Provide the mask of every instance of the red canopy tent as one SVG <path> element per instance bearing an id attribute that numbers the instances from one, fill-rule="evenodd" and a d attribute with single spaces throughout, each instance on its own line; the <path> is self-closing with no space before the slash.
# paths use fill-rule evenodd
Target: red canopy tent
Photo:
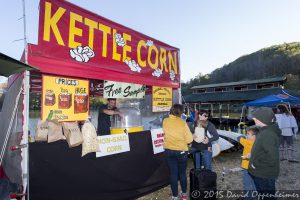
<path id="1" fill-rule="evenodd" d="M 38 45 L 28 44 L 28 65 L 39 67 L 38 74 L 52 74 L 70 77 L 77 77 L 83 79 L 89 79 L 106 80 L 155 86 L 170 87 L 174 90 L 180 89 L 180 78 L 179 49 L 169 45 L 83 9 L 63 0 L 40 0 L 39 32 Z M 30 199 L 121 199 L 132 199 L 160 188 L 168 184 L 168 170 L 162 153 L 154 155 L 151 142 L 151 135 L 149 129 L 141 134 L 128 134 L 131 146 L 130 152 L 95 159 L 94 155 L 80 158 L 80 149 L 76 147 L 69 150 L 65 142 L 56 142 L 52 144 L 36 143 L 31 143 L 29 150 L 29 189 Z M 36 84 L 30 86 L 38 88 Z"/>

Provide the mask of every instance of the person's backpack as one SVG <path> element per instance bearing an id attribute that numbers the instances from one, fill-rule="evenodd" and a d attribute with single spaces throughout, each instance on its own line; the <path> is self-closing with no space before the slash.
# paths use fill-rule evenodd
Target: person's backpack
<path id="1" fill-rule="evenodd" d="M 202 169 L 191 169 L 190 172 L 190 199 L 192 200 L 211 199 L 209 200 L 218 199 L 216 198 L 217 184 L 217 174 L 214 172 L 210 170 Z"/>

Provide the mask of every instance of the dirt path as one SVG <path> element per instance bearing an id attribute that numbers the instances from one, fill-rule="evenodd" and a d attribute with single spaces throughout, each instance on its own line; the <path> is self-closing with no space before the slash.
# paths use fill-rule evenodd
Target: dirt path
<path id="1" fill-rule="evenodd" d="M 238 152 L 226 153 L 222 153 L 214 160 L 213 167 L 215 172 L 216 170 L 218 177 L 217 182 L 218 186 L 218 190 L 243 190 L 242 179 L 242 171 L 226 173 L 222 177 L 222 171 L 227 171 L 234 168 L 240 167 L 240 158 L 242 151 Z M 276 182 L 276 189 L 281 190 L 299 190 L 300 186 L 300 163 L 291 163 L 287 161 L 280 161 L 280 174 Z M 140 198 L 137 200 L 165 200 L 170 199 L 171 195 L 170 185 L 157 191 Z M 300 160 L 300 137 L 298 134 L 298 139 L 294 141 L 294 146 L 295 150 L 294 153 L 294 157 L 298 160 Z M 192 166 L 192 161 L 193 160 L 189 159 L 188 164 L 187 175 Z M 188 189 L 189 187 L 189 174 L 188 176 Z"/>

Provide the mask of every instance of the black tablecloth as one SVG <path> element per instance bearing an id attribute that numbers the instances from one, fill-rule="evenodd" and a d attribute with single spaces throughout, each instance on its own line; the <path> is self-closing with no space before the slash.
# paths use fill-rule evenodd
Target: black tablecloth
<path id="1" fill-rule="evenodd" d="M 52 143 L 41 142 L 31 143 L 29 147 L 29 195 L 31 200 L 94 200 L 133 199 L 151 192 L 167 185 L 168 183 L 168 168 L 162 153 L 154 155 L 151 141 L 151 134 L 150 131 L 129 134 L 130 152 L 127 152 L 114 155 L 96 158 L 95 153 L 91 153 L 81 158 L 81 146 L 69 148 L 66 141 L 60 141 Z"/>

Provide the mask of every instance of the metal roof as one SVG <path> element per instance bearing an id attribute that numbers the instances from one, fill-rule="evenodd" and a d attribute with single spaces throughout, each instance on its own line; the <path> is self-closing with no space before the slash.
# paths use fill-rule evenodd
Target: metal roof
<path id="1" fill-rule="evenodd" d="M 275 94 L 283 89 L 279 88 L 273 88 L 271 89 L 250 90 L 242 91 L 221 92 L 207 93 L 203 93 L 193 94 L 187 95 L 183 97 L 183 101 L 186 103 L 198 103 L 203 102 L 201 103 L 216 102 L 223 102 L 240 101 L 245 102 L 250 101 L 267 96 L 273 94 Z M 296 97 L 300 97 L 300 93 L 295 91 L 285 89 L 285 91 L 291 95 Z"/>
<path id="2" fill-rule="evenodd" d="M 254 80 L 247 80 L 235 82 L 228 82 L 224 83 L 210 84 L 204 85 L 194 86 L 190 89 L 200 89 L 216 87 L 224 87 L 228 86 L 243 85 L 255 84 L 264 83 L 277 82 L 281 82 L 286 81 L 287 78 L 285 77 L 275 77 L 273 78 L 260 79 Z"/>

